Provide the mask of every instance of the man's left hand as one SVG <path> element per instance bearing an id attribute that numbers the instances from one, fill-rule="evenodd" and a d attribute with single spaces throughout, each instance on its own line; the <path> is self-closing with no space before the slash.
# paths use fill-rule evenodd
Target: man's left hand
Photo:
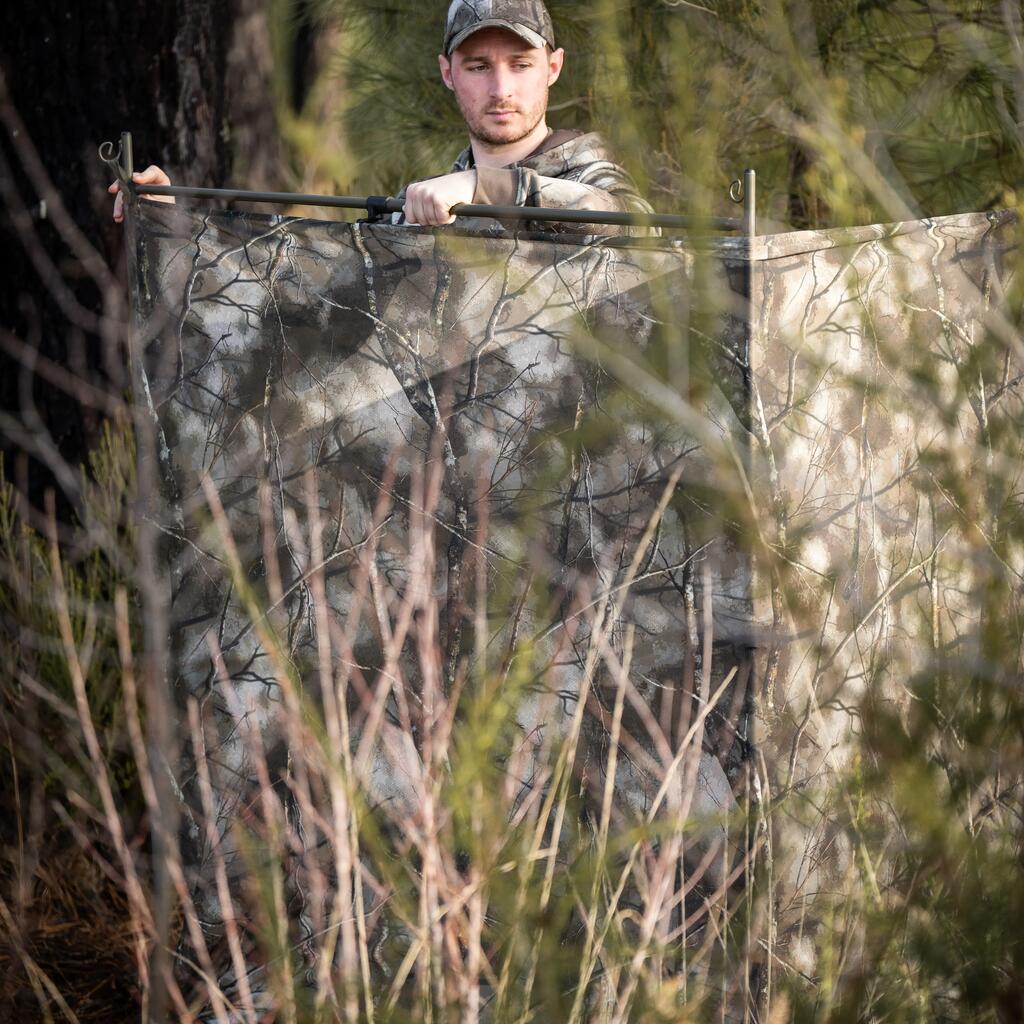
<path id="1" fill-rule="evenodd" d="M 410 184 L 407 188 L 404 206 L 406 223 L 435 226 L 453 223 L 456 217 L 450 212 L 452 207 L 464 203 L 472 203 L 476 188 L 476 170 L 465 170 Z"/>

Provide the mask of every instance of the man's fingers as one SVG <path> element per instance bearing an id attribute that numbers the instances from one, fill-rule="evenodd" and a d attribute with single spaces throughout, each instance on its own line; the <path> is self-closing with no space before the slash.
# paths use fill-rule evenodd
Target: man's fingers
<path id="1" fill-rule="evenodd" d="M 159 167 L 155 165 L 151 165 L 142 171 L 133 173 L 133 181 L 140 184 L 170 185 L 170 180 L 166 173 Z"/>
<path id="2" fill-rule="evenodd" d="M 155 165 L 151 165 L 144 170 L 133 174 L 133 183 L 140 185 L 149 185 L 170 186 L 172 183 L 168 175 L 159 167 Z M 144 197 L 152 201 L 174 204 L 177 200 L 172 196 L 146 195 Z"/>
<path id="3" fill-rule="evenodd" d="M 404 209 L 406 223 L 436 226 L 451 224 L 457 220 L 451 209 L 458 204 L 472 202 L 476 187 L 476 171 L 462 171 L 421 182 L 413 182 L 407 187 Z"/>
<path id="4" fill-rule="evenodd" d="M 412 195 L 413 223 L 424 226 L 431 226 L 437 223 L 436 214 L 436 199 L 430 186 L 426 183 L 415 186 L 411 189 Z"/>
<path id="5" fill-rule="evenodd" d="M 157 165 L 150 165 L 144 170 L 132 173 L 132 182 L 137 185 L 154 185 L 167 186 L 171 185 L 171 181 L 167 174 Z M 113 212 L 113 218 L 117 223 L 124 220 L 123 203 L 123 193 L 119 180 L 108 185 L 107 192 L 115 195 L 115 200 Z M 174 196 L 148 196 L 147 198 L 157 201 L 172 204 L 176 201 Z"/>
<path id="6" fill-rule="evenodd" d="M 452 223 L 455 218 L 450 211 L 446 201 L 436 200 L 436 214 L 437 216 L 436 225 L 443 225 Z"/>
<path id="7" fill-rule="evenodd" d="M 456 219 L 451 210 L 447 200 L 438 203 L 438 216 L 437 225 L 445 225 L 453 223 Z"/>
<path id="8" fill-rule="evenodd" d="M 427 226 L 437 226 L 452 223 L 455 218 L 450 212 L 446 197 L 426 187 L 412 185 L 407 192 L 404 207 L 406 223 Z"/>
<path id="9" fill-rule="evenodd" d="M 410 186 L 407 192 L 404 208 L 407 222 L 414 224 L 420 224 L 422 215 L 420 196 L 421 189 L 414 184 Z"/>
<path id="10" fill-rule="evenodd" d="M 414 218 L 417 224 L 424 224 L 424 219 L 427 215 L 426 202 L 423 187 L 421 186 L 415 190 L 413 197 L 413 204 Z"/>
<path id="11" fill-rule="evenodd" d="M 433 200 L 428 197 L 424 199 L 420 206 L 420 210 L 417 219 L 418 223 L 424 226 L 433 226 L 437 223 L 436 206 Z"/>

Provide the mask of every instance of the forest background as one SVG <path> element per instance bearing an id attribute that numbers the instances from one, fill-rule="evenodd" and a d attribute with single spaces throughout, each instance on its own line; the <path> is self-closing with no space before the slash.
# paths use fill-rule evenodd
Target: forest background
<path id="1" fill-rule="evenodd" d="M 144 5 L 41 1 L 0 13 L 0 191 L 5 209 L 0 224 L 0 420 L 5 474 L 3 610 L 3 861 L 0 872 L 5 917 L 0 944 L 0 998 L 25 1021 L 57 1002 L 40 978 L 55 979 L 82 1021 L 106 1019 L 133 999 L 133 956 L 115 886 L 96 873 L 67 779 L 49 760 L 37 763 L 18 738 L 25 721 L 24 671 L 16 669 L 27 629 L 56 635 L 55 610 L 25 587 L 26 523 L 45 551 L 48 506 L 70 531 L 91 488 L 111 489 L 112 442 L 103 399 L 122 372 L 104 334 L 110 292 L 124 287 L 123 238 L 111 217 L 97 145 L 132 130 L 137 164 L 159 163 L 177 183 L 351 194 L 393 193 L 407 181 L 444 170 L 465 143 L 462 119 L 435 71 L 445 4 L 346 0 L 152 0 Z M 1024 194 L 1024 35 L 1019 4 L 1001 0 L 809 0 L 633 0 L 553 0 L 549 5 L 568 64 L 551 97 L 549 124 L 603 131 L 659 211 L 728 216 L 728 185 L 744 167 L 757 168 L 761 230 L 830 227 L 1018 206 Z M 1020 700 L 1004 696 L 1005 704 L 976 708 L 949 756 L 922 738 L 888 750 L 887 772 L 857 781 L 879 804 L 894 807 L 907 845 L 906 878 L 933 872 L 939 881 L 929 892 L 873 908 L 868 933 L 888 988 L 882 1001 L 860 972 L 825 974 L 791 997 L 803 1019 L 936 1019 L 936 1005 L 952 1019 L 1016 1020 L 1024 999 L 1024 964 L 1018 928 L 1024 910 L 1017 775 L 1021 767 Z M 938 822 L 959 820 L 958 803 L 995 749 L 1011 768 L 993 792 L 1018 808 L 1014 824 L 984 847 Z M 111 764 L 122 767 L 126 806 L 138 797 L 123 755 L 115 665 L 97 657 L 89 694 Z M 919 815 L 885 784 L 900 759 L 940 771 L 939 815 Z M 58 694 L 71 696 L 66 670 L 52 651 L 38 649 L 31 670 Z M 111 568 L 81 550 L 74 556 L 82 587 L 109 591 Z M 45 838 L 26 876 L 24 835 L 30 819 Z M 44 740 L 71 765 L 79 754 L 51 723 Z M 1000 639 L 1016 660 L 1021 631 L 1011 624 Z M 927 725 L 941 733 L 945 719 L 938 713 Z"/>
<path id="2" fill-rule="evenodd" d="M 1021 12 L 1011 3 L 860 2 L 756 3 L 740 0 L 706 5 L 670 0 L 582 3 L 554 0 L 549 7 L 569 59 L 551 98 L 551 125 L 603 131 L 658 210 L 729 215 L 728 184 L 747 165 L 759 171 L 759 215 L 764 229 L 829 227 L 1015 206 L 1021 176 Z M 462 118 L 435 70 L 442 5 L 328 0 L 198 1 L 139 5 L 42 3 L 4 16 L 5 206 L 36 218 L 38 241 L 73 294 L 94 308 L 99 298 L 40 214 L 39 199 L 11 147 L 28 138 L 69 214 L 111 267 L 120 267 L 121 232 L 109 220 L 96 146 L 132 129 L 137 165 L 160 164 L 180 183 L 349 194 L 392 194 L 409 180 L 446 169 L 465 142 Z M 38 331 L 42 354 L 93 373 L 98 355 L 50 301 L 33 260 L 20 259 L 19 227 L 6 220 L 2 326 L 20 337 Z M 76 464 L 98 438 L 99 421 L 44 387 L 34 396 L 61 452 Z M 18 407 L 18 374 L 6 372 L 1 383 L 5 411 Z"/>

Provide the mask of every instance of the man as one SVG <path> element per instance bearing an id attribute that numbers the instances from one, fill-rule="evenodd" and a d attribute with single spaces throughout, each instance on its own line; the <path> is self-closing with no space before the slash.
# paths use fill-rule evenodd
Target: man
<path id="1" fill-rule="evenodd" d="M 451 207 L 463 203 L 629 211 L 650 211 L 627 173 L 613 161 L 599 134 L 551 130 L 546 121 L 549 88 L 557 81 L 563 66 L 564 50 L 555 47 L 553 24 L 542 0 L 453 0 L 448 10 L 442 55 L 438 59 L 443 82 L 454 94 L 470 133 L 470 144 L 458 157 L 451 173 L 409 185 L 405 192 L 405 222 L 433 225 L 452 223 Z M 567 227 L 548 223 L 540 227 Z"/>
<path id="2" fill-rule="evenodd" d="M 442 80 L 453 93 L 469 129 L 470 145 L 459 155 L 450 173 L 413 183 L 404 190 L 404 216 L 396 215 L 395 222 L 438 226 L 454 222 L 452 207 L 463 203 L 650 212 L 628 174 L 614 162 L 602 138 L 594 133 L 549 129 L 546 119 L 549 88 L 557 81 L 563 66 L 564 50 L 556 48 L 550 16 L 542 0 L 453 0 L 448 10 L 442 54 L 438 57 Z M 167 174 L 153 165 L 134 177 L 136 184 L 170 184 Z M 525 226 L 549 230 L 582 230 L 580 225 L 529 223 Z M 121 194 L 116 195 L 113 219 L 123 220 Z M 621 233 L 622 229 L 587 224 L 588 230 Z M 108 191 L 118 193 L 116 181 Z"/>

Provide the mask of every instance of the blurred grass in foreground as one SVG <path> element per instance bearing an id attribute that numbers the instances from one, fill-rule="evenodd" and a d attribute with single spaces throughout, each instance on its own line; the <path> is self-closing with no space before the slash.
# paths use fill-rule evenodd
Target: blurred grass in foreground
<path id="1" fill-rule="evenodd" d="M 763 950 L 750 949 L 751 894 L 776 914 L 764 862 L 752 890 L 686 903 L 682 929 L 712 915 L 730 941 L 690 951 L 681 970 L 679 936 L 655 938 L 619 891 L 624 878 L 647 898 L 663 884 L 666 907 L 680 893 L 666 877 L 667 845 L 654 826 L 613 830 L 611 812 L 595 821 L 584 815 L 571 738 L 541 751 L 536 763 L 551 777 L 548 802 L 514 809 L 500 769 L 524 750 L 514 700 L 540 673 L 526 644 L 510 664 L 475 667 L 457 700 L 438 694 L 429 733 L 408 740 L 425 754 L 419 805 L 405 812 L 370 805 L 346 749 L 344 708 L 294 707 L 295 750 L 308 766 L 308 789 L 295 796 L 329 808 L 330 855 L 310 884 L 390 893 L 383 915 L 391 932 L 407 930 L 409 958 L 391 962 L 370 943 L 366 920 L 337 911 L 329 926 L 343 950 L 337 972 L 318 965 L 310 996 L 283 903 L 282 866 L 289 858 L 286 804 L 268 783 L 243 846 L 252 877 L 246 900 L 283 1021 L 348 1020 L 644 1021 L 722 1020 L 722 993 Z M 644 4 L 551 2 L 571 62 L 553 97 L 559 125 L 591 125 L 609 133 L 660 208 L 721 215 L 727 182 L 743 164 L 758 167 L 766 222 L 816 228 L 1015 204 L 1021 183 L 1020 11 L 1012 4 Z M 905 681 L 905 699 L 897 705 L 866 681 L 851 758 L 823 792 L 788 794 L 780 815 L 800 801 L 829 811 L 832 838 L 852 851 L 843 885 L 798 909 L 808 925 L 778 957 L 772 1002 L 762 1010 L 767 1021 L 1015 1021 L 1024 1018 L 1023 697 L 1021 690 L 1020 550 L 1024 525 L 1016 460 L 1021 425 L 997 406 L 986 413 L 985 450 L 938 452 L 929 466 L 937 506 L 961 538 L 956 557 L 970 563 L 980 623 L 969 659 L 938 638 L 927 666 Z M 15 828 L 2 865 L 3 984 L 22 991 L 21 1019 L 109 1020 L 125 991 L 110 993 L 88 971 L 72 976 L 67 965 L 106 953 L 139 978 L 124 987 L 144 991 L 151 876 L 147 781 L 162 770 L 145 752 L 146 708 L 131 697 L 131 653 L 143 623 L 132 586 L 134 477 L 130 434 L 113 429 L 88 472 L 80 523 L 55 545 L 44 529 L 27 526 L 7 485 L 0 501 L 0 577 L 4 809 Z M 326 141 L 307 118 L 288 129 L 300 165 L 316 164 L 304 181 L 347 181 L 354 152 L 366 190 L 394 191 L 408 179 L 441 170 L 463 144 L 457 112 L 433 74 L 441 13 L 422 5 L 334 3 L 329 8 L 350 34 L 346 132 Z M 1011 295 L 1009 330 L 990 334 L 951 381 L 931 355 L 934 338 L 903 354 L 920 385 L 911 405 L 950 419 L 977 402 L 976 379 L 997 380 L 1020 346 L 1019 309 Z M 198 924 L 179 876 L 175 934 Z M 220 999 L 201 962 L 189 997 Z M 203 723 L 193 707 L 188 740 L 201 752 Z M 72 947 L 46 944 L 55 931 L 81 939 Z M 77 913 L 56 895 L 78 887 Z M 432 652 L 429 621 L 423 624 L 425 665 Z M 282 645 L 264 617 L 267 646 Z M 372 694 L 381 674 L 362 680 Z"/>

